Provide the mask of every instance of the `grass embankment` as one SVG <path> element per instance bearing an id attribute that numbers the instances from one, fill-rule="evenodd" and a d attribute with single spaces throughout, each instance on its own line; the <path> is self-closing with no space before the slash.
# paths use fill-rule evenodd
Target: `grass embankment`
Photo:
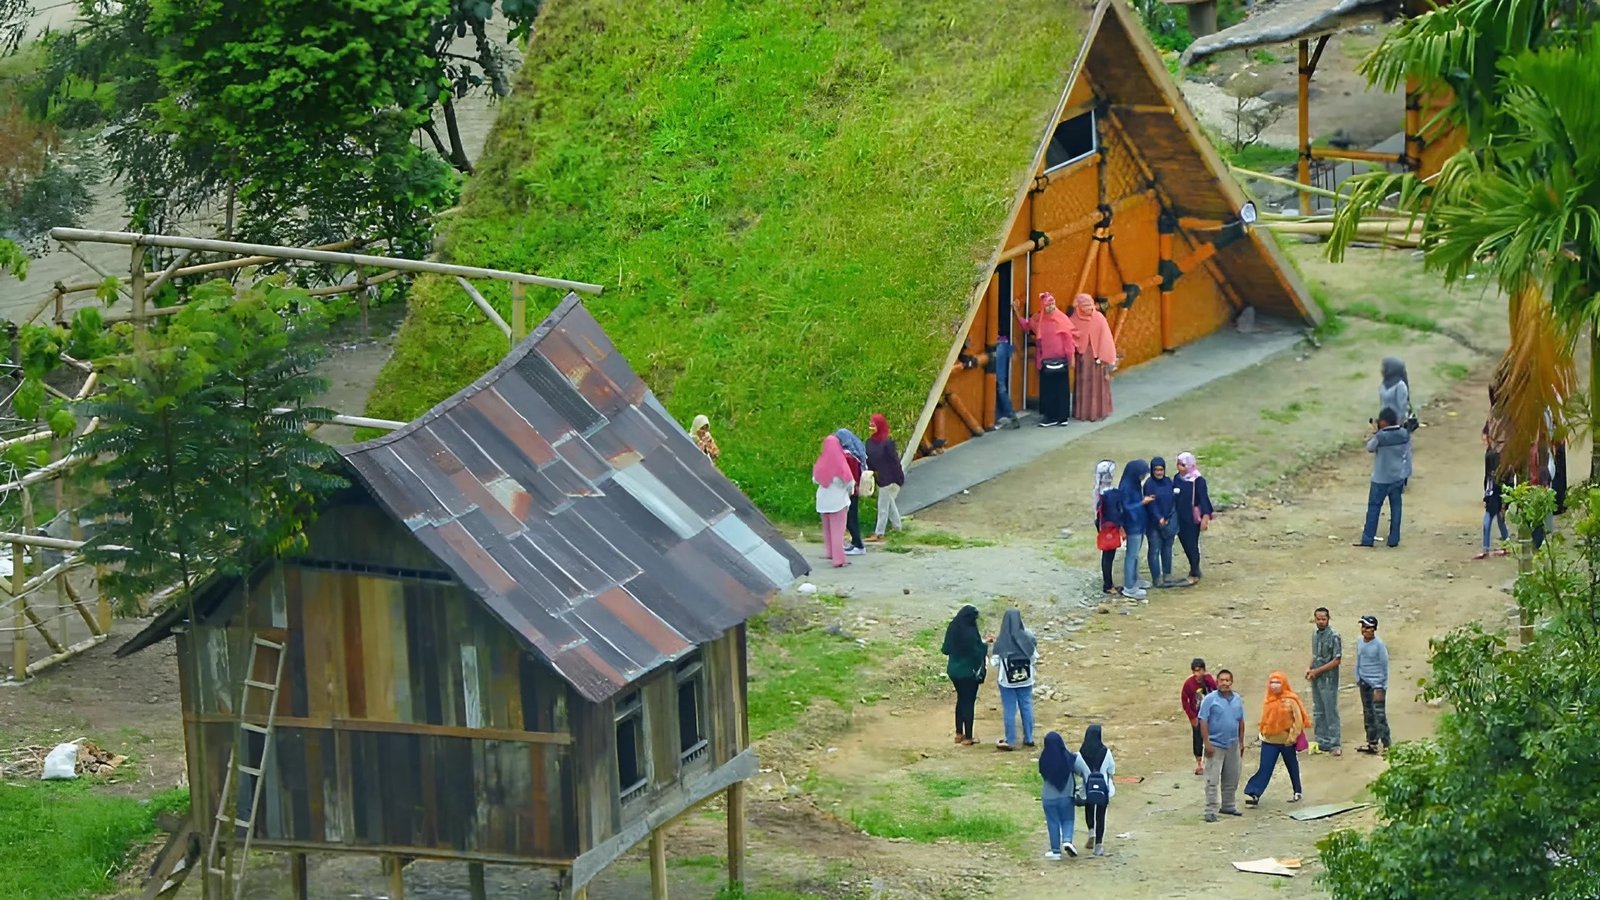
<path id="1" fill-rule="evenodd" d="M 821 437 L 844 425 L 865 434 L 869 413 L 882 410 L 905 441 L 964 314 L 968 298 L 1001 233 L 1084 35 L 1090 7 L 1056 0 L 819 2 L 783 0 L 552 0 L 543 13 L 514 93 L 506 101 L 461 209 L 446 227 L 445 256 L 451 261 L 604 283 L 607 293 L 587 303 L 619 348 L 679 419 L 710 415 L 726 470 L 765 511 L 797 520 L 813 515 L 808 469 Z M 507 346 L 453 281 L 422 279 L 414 289 L 409 316 L 368 406 L 374 415 L 408 419 L 478 377 L 501 358 Z M 506 285 L 489 284 L 483 290 L 502 312 L 510 307 Z M 533 317 L 554 306 L 553 291 L 532 294 Z"/>
<path id="2" fill-rule="evenodd" d="M 189 804 L 186 790 L 164 791 L 147 800 L 98 792 L 92 782 L 82 779 L 68 782 L 29 781 L 0 783 L 0 847 L 4 847 L 4 865 L 0 865 L 0 896 L 10 900 L 61 900 L 92 896 L 108 889 L 134 846 L 154 834 L 156 817 L 165 810 L 184 815 Z"/>

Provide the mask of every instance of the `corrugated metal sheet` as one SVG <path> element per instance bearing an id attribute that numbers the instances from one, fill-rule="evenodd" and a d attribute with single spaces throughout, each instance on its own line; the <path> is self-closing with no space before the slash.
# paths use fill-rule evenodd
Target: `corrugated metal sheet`
<path id="1" fill-rule="evenodd" d="M 1278 0 L 1257 5 L 1242 22 L 1195 41 L 1182 55 L 1182 64 L 1186 66 L 1219 52 L 1279 44 L 1316 37 L 1360 24 L 1387 20 L 1401 14 L 1403 7 L 1401 0 Z"/>
<path id="2" fill-rule="evenodd" d="M 342 451 L 361 482 L 511 630 L 590 701 L 601 701 L 650 672 L 760 611 L 772 593 L 809 570 L 806 562 L 696 447 L 621 356 L 575 295 L 571 295 L 493 371 L 398 432 Z"/>

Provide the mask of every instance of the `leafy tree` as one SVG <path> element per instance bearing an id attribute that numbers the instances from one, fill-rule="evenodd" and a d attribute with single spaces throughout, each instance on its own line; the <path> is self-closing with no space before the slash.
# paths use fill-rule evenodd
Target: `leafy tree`
<path id="1" fill-rule="evenodd" d="M 1530 646 L 1512 649 L 1503 635 L 1472 624 L 1432 642 L 1432 674 L 1423 687 L 1423 697 L 1447 704 L 1433 739 L 1395 745 L 1386 771 L 1372 786 L 1382 822 L 1371 834 L 1336 831 L 1321 843 L 1325 885 L 1336 898 L 1586 898 L 1600 880 L 1600 765 L 1600 720 L 1591 714 L 1600 700 L 1600 490 L 1576 491 L 1569 501 L 1577 514 L 1570 544 L 1556 534 L 1538 552 L 1533 570 L 1517 579 L 1516 599 L 1544 621 Z M 1522 487 L 1514 494 L 1512 511 L 1538 525 L 1555 503 L 1548 488 Z"/>
<path id="2" fill-rule="evenodd" d="M 1541 357 L 1532 347 L 1548 337 L 1537 325 L 1548 320 L 1560 329 L 1568 361 L 1577 337 L 1587 334 L 1593 351 L 1600 351 L 1600 117 L 1600 6 L 1563 0 L 1465 0 L 1433 10 L 1400 26 L 1363 65 L 1363 71 L 1381 87 L 1396 88 L 1408 73 L 1422 76 L 1425 87 L 1453 91 L 1442 121 L 1460 127 L 1467 143 L 1432 179 L 1377 173 L 1350 179 L 1348 202 L 1338 210 L 1329 247 L 1330 258 L 1341 259 L 1363 217 L 1391 200 L 1419 221 L 1424 264 L 1453 284 L 1482 269 L 1514 300 L 1512 321 L 1535 325 L 1514 335 L 1508 363 Z M 1520 459 L 1535 440 L 1560 436 L 1541 433 L 1543 414 L 1566 398 L 1549 396 L 1558 372 L 1511 379 L 1531 397 L 1502 396 L 1500 404 L 1512 428 L 1506 459 Z M 1589 401 L 1591 431 L 1600 427 L 1600 366 L 1591 366 Z M 1600 440 L 1595 440 L 1591 463 L 1600 473 Z M 1537 307 L 1547 293 L 1550 315 Z"/>
<path id="3" fill-rule="evenodd" d="M 305 423 L 328 412 L 305 405 L 324 385 L 308 373 L 322 353 L 313 340 L 326 313 L 302 292 L 265 283 L 242 289 L 237 297 L 225 281 L 197 288 L 189 306 L 153 334 L 146 350 L 103 359 L 104 391 L 83 405 L 82 414 L 100 417 L 99 429 L 79 437 L 73 451 L 91 460 L 83 475 L 98 490 L 82 513 L 103 523 L 83 549 L 89 560 L 110 566 L 103 586 L 122 609 L 175 582 L 183 585 L 182 599 L 211 571 L 236 572 L 248 561 L 289 548 L 297 539 L 316 499 L 341 486 L 344 481 L 323 468 L 336 454 L 304 432 Z"/>
<path id="4" fill-rule="evenodd" d="M 429 37 L 428 51 L 449 87 L 439 98 L 439 110 L 444 120 L 449 146 L 442 140 L 431 116 L 423 126 L 436 151 L 460 172 L 470 173 L 473 168 L 461 138 L 454 101 L 478 90 L 487 89 L 494 97 L 502 97 L 509 93 L 514 62 L 503 48 L 488 36 L 487 26 L 495 14 L 496 0 L 450 0 L 447 13 L 434 24 Z M 500 11 L 510 24 L 510 37 L 514 41 L 524 38 L 530 31 L 544 0 L 499 0 Z M 457 41 L 471 35 L 475 47 L 470 54 L 457 52 Z"/>

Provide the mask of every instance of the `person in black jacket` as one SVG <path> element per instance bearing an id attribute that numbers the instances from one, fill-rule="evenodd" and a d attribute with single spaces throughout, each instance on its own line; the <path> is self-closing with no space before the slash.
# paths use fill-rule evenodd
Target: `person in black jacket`
<path id="1" fill-rule="evenodd" d="M 896 444 L 889 434 L 889 427 L 886 416 L 874 413 L 871 417 L 872 432 L 866 444 L 867 465 L 874 475 L 877 488 L 877 517 L 874 532 L 866 541 L 875 543 L 883 541 L 887 526 L 892 526 L 896 530 L 903 530 L 903 524 L 896 502 L 898 494 L 906 481 Z"/>
<path id="2" fill-rule="evenodd" d="M 1179 523 L 1178 538 L 1189 564 L 1189 573 L 1186 584 L 1195 585 L 1201 578 L 1200 533 L 1207 530 L 1214 514 L 1205 479 L 1201 474 L 1194 455 L 1186 451 L 1177 455 L 1178 471 L 1176 501 L 1176 513 Z"/>

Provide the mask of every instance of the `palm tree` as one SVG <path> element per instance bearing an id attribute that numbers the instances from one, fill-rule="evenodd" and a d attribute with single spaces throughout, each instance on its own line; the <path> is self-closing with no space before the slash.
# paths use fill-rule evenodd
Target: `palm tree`
<path id="1" fill-rule="evenodd" d="M 1595 4 L 1524 0 L 1469 0 L 1431 11 L 1400 26 L 1362 66 L 1373 82 L 1392 88 L 1409 72 L 1435 87 L 1450 87 L 1454 99 L 1443 116 L 1466 133 L 1466 146 L 1429 179 L 1380 173 L 1347 181 L 1349 200 L 1337 213 L 1328 255 L 1338 261 L 1356 234 L 1355 224 L 1387 200 L 1417 219 L 1425 265 L 1451 284 L 1482 270 L 1512 299 L 1513 344 L 1500 368 L 1505 377 L 1495 409 L 1509 427 L 1505 460 L 1521 460 L 1536 440 L 1552 438 L 1543 415 L 1560 407 L 1570 382 L 1571 350 L 1586 335 L 1594 359 L 1600 360 L 1600 88 L 1600 30 L 1595 29 Z M 1592 438 L 1600 422 L 1600 366 L 1591 365 L 1588 418 Z M 1591 449 L 1591 478 L 1600 475 L 1600 439 Z M 1560 342 L 1561 355 L 1547 353 L 1552 337 Z"/>

